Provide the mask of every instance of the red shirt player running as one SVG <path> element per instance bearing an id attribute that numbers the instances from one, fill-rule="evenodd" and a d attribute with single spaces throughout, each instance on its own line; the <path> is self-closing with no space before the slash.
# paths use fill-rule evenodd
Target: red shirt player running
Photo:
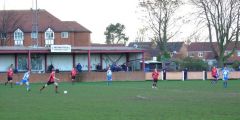
<path id="1" fill-rule="evenodd" d="M 214 66 L 211 71 L 212 77 L 214 78 L 212 82 L 210 83 L 215 84 L 216 84 L 218 79 L 218 71 L 216 67 Z"/>
<path id="2" fill-rule="evenodd" d="M 157 88 L 156 84 L 157 86 L 157 82 L 159 77 L 159 73 L 156 68 L 155 70 L 154 68 L 153 74 L 152 72 L 153 83 L 152 88 Z"/>
<path id="3" fill-rule="evenodd" d="M 6 85 L 10 82 L 12 88 L 13 82 L 12 84 L 13 76 L 13 68 L 12 70 L 11 66 L 7 72 L 7 82 L 5 82 L 5 86 Z"/>
<path id="4" fill-rule="evenodd" d="M 40 89 L 40 92 L 46 87 L 49 85 L 54 84 L 55 86 L 55 92 L 58 93 L 58 83 L 54 80 L 59 80 L 59 79 L 55 77 L 55 72 L 53 69 L 52 71 L 49 78 L 48 82 Z"/>

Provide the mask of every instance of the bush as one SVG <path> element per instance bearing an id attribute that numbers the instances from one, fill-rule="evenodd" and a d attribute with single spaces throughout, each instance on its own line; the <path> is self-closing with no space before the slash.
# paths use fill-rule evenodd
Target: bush
<path id="1" fill-rule="evenodd" d="M 208 64 L 202 60 L 198 59 L 195 59 L 188 57 L 186 58 L 185 58 L 181 61 L 179 61 L 179 62 L 181 69 L 188 68 L 189 71 L 200 71 L 207 70 L 208 66 Z"/>
<path id="2" fill-rule="evenodd" d="M 232 69 L 233 68 L 236 70 L 240 70 L 239 68 L 240 64 L 240 62 L 238 61 L 234 61 L 232 65 Z"/>

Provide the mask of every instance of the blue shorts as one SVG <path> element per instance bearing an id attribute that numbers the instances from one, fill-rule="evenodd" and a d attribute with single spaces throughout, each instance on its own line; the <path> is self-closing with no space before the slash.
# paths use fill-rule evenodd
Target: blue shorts
<path id="1" fill-rule="evenodd" d="M 22 79 L 22 81 L 21 82 L 25 84 L 27 81 L 28 83 L 28 80 Z"/>
<path id="2" fill-rule="evenodd" d="M 107 76 L 107 80 L 110 81 L 112 81 L 112 76 Z"/>
<path id="3" fill-rule="evenodd" d="M 223 77 L 223 80 L 226 81 L 228 80 L 228 77 Z"/>

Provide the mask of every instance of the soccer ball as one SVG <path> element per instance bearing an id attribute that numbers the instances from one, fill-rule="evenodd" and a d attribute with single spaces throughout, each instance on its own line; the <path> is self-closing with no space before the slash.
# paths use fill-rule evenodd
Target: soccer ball
<path id="1" fill-rule="evenodd" d="M 65 89 L 64 94 L 67 94 L 67 91 Z"/>

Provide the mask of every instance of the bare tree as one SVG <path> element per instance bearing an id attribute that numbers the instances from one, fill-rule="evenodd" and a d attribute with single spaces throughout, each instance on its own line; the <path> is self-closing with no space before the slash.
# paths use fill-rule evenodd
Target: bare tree
<path id="1" fill-rule="evenodd" d="M 135 41 L 138 42 L 144 42 L 147 38 L 146 39 L 148 28 L 147 27 L 143 27 L 143 28 L 138 29 L 137 36 Z"/>
<path id="2" fill-rule="evenodd" d="M 6 46 L 9 41 L 10 43 L 11 36 L 11 32 L 12 34 L 13 30 L 17 28 L 17 25 L 20 19 L 17 19 L 21 17 L 17 15 L 16 15 L 14 11 L 8 10 L 3 10 L 1 11 L 0 12 L 0 42 L 1 46 Z"/>
<path id="3" fill-rule="evenodd" d="M 191 4 L 192 2 L 198 9 L 198 13 L 201 23 L 204 23 L 208 30 L 210 45 L 211 43 L 213 54 L 214 52 L 215 57 L 218 62 L 219 66 L 223 66 L 226 61 L 235 51 L 237 47 L 239 39 L 239 35 L 240 25 L 239 23 L 240 19 L 240 1 L 238 0 L 191 0 Z M 234 44 L 234 46 L 230 52 L 226 54 L 226 51 L 230 44 Z M 214 44 L 214 41 L 216 41 L 216 44 Z"/>
<path id="4" fill-rule="evenodd" d="M 163 54 L 167 53 L 167 41 L 173 37 L 177 32 L 171 33 L 170 34 L 171 29 L 176 29 L 174 23 L 175 23 L 177 19 L 175 20 L 173 20 L 173 16 L 176 11 L 182 3 L 181 0 L 146 0 L 148 1 L 143 0 L 139 0 L 140 4 L 140 7 L 143 8 L 143 13 L 147 14 L 146 15 L 145 18 L 147 21 L 149 27 L 153 32 L 154 36 L 155 36 L 153 40 L 157 43 L 160 48 L 159 48 Z M 170 22 L 173 21 L 175 22 Z"/>

